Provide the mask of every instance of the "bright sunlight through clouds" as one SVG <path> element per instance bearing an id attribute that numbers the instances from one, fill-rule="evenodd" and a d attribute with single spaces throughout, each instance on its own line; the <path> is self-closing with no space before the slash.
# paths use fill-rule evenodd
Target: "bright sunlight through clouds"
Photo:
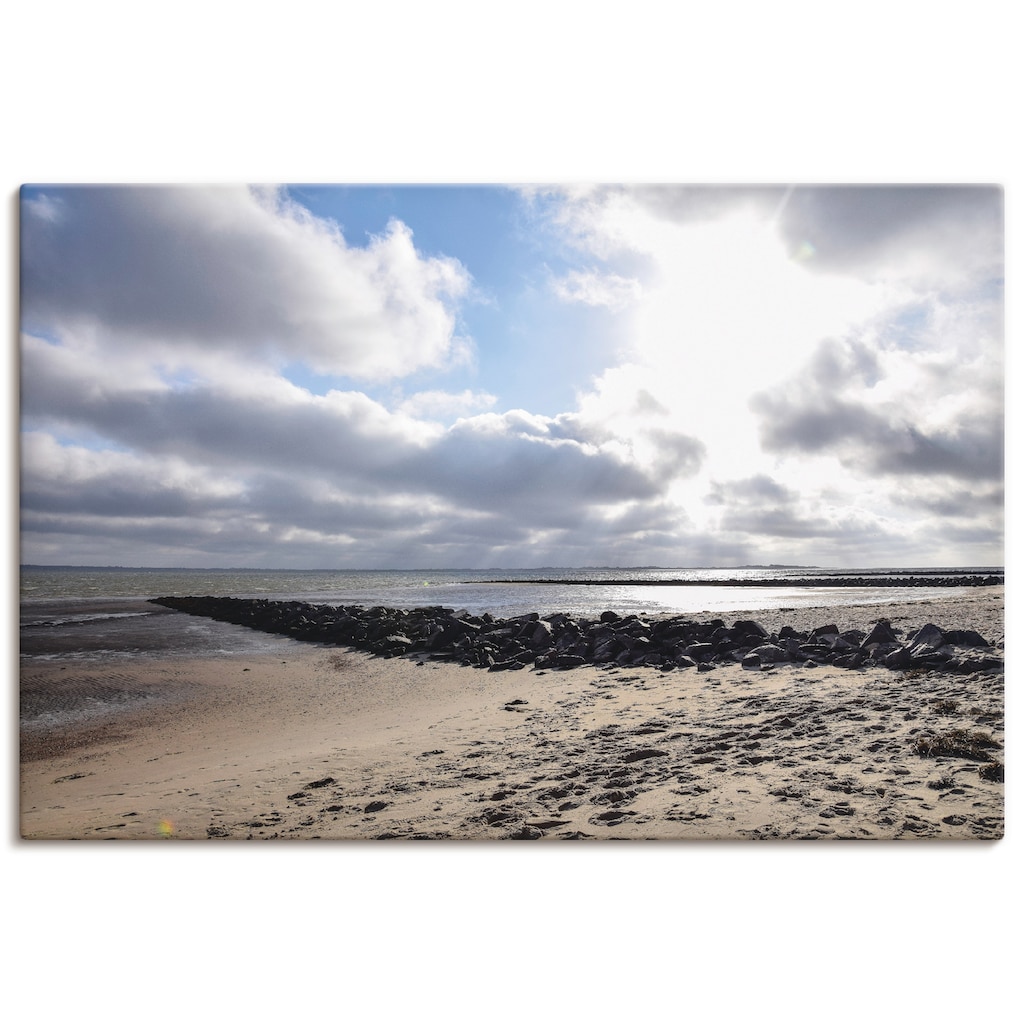
<path id="1" fill-rule="evenodd" d="M 165 188 L 25 188 L 22 193 L 23 561 L 48 563 L 318 567 L 378 567 L 796 563 L 828 566 L 1002 564 L 1002 193 L 997 187 L 905 186 L 211 187 Z"/>

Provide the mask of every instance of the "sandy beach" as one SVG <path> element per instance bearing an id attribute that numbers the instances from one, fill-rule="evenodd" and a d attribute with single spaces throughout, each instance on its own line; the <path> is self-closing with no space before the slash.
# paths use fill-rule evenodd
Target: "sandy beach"
<path id="1" fill-rule="evenodd" d="M 1003 671 L 966 673 L 781 665 L 754 671 L 732 664 L 707 671 L 587 666 L 566 670 L 491 672 L 448 663 L 378 658 L 351 650 L 283 640 L 278 652 L 190 660 L 144 659 L 116 664 L 23 663 L 22 687 L 120 690 L 130 711 L 74 728 L 22 730 L 20 834 L 29 839 L 997 839 L 1003 837 Z M 753 615 L 767 630 L 810 629 L 829 621 L 865 630 L 883 616 L 904 631 L 932 622 L 943 628 L 975 628 L 1003 654 L 1003 587 L 987 587 L 934 601 L 825 609 L 771 610 Z"/>

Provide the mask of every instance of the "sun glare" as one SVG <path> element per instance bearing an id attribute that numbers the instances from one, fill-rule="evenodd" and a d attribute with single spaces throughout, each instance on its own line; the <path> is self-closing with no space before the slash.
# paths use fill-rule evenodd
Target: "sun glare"
<path id="1" fill-rule="evenodd" d="M 628 383 L 631 392 L 643 387 L 674 427 L 704 438 L 714 453 L 719 472 L 740 474 L 751 469 L 760 455 L 756 427 L 746 402 L 751 394 L 779 387 L 799 372 L 824 338 L 842 336 L 877 312 L 888 299 L 879 289 L 856 279 L 813 270 L 809 248 L 791 257 L 771 218 L 747 210 L 716 221 L 696 224 L 665 221 L 637 210 L 629 232 L 636 248 L 649 256 L 654 269 L 630 315 L 629 334 L 631 364 L 629 374 L 605 374 L 603 398 L 609 403 L 612 392 Z M 616 232 L 624 232 L 624 210 L 616 211 Z M 623 398 L 612 403 L 620 412 Z"/>
<path id="2" fill-rule="evenodd" d="M 653 251 L 658 273 L 642 305 L 635 342 L 647 361 L 689 376 L 693 371 L 727 367 L 730 379 L 738 375 L 746 383 L 766 383 L 791 371 L 796 360 L 806 356 L 811 346 L 824 336 L 842 332 L 877 309 L 881 298 L 868 284 L 810 270 L 809 261 L 791 258 L 771 221 L 746 212 L 708 225 L 661 225 Z"/>

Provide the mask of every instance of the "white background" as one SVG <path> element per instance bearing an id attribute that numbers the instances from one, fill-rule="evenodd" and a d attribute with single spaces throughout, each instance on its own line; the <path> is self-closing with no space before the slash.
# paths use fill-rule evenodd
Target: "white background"
<path id="1" fill-rule="evenodd" d="M 1013 752 L 1008 757 L 1008 838 L 998 844 L 380 844 L 24 844 L 17 839 L 16 634 L 17 516 L 17 188 L 25 182 L 439 182 L 614 181 L 701 182 L 983 182 L 1007 187 L 1008 467 L 1017 453 L 1015 314 L 1020 173 L 1018 35 L 1005 3 L 720 3 L 712 8 L 654 3 L 378 4 L 138 3 L 24 4 L 5 13 L 2 74 L 8 430 L 3 452 L 9 490 L 5 603 L 11 719 L 5 732 L 8 810 L 2 881 L 9 999 L 35 1020 L 96 1012 L 108 1019 L 269 1018 L 436 1015 L 451 1019 L 643 1018 L 656 1012 L 718 1020 L 954 1019 L 970 1012 L 999 1017 L 1020 966 L 1012 955 L 1021 902 L 1011 867 L 1020 850 Z M 1011 667 L 1007 704 L 1013 732 L 1018 704 Z M 1006 565 L 1016 569 L 1015 537 L 1009 537 Z M 1010 474 L 1010 524 L 1018 491 Z M 1007 619 L 1018 619 L 1011 585 Z"/>

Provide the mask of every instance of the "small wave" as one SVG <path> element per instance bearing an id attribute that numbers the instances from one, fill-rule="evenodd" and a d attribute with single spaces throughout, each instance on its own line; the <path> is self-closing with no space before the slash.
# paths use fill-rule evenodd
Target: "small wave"
<path id="1" fill-rule="evenodd" d="M 153 612 L 144 611 L 140 612 L 113 612 L 81 614 L 47 618 L 34 621 L 23 622 L 22 626 L 26 628 L 42 628 L 59 627 L 108 620 L 112 620 L 151 616 Z"/>

